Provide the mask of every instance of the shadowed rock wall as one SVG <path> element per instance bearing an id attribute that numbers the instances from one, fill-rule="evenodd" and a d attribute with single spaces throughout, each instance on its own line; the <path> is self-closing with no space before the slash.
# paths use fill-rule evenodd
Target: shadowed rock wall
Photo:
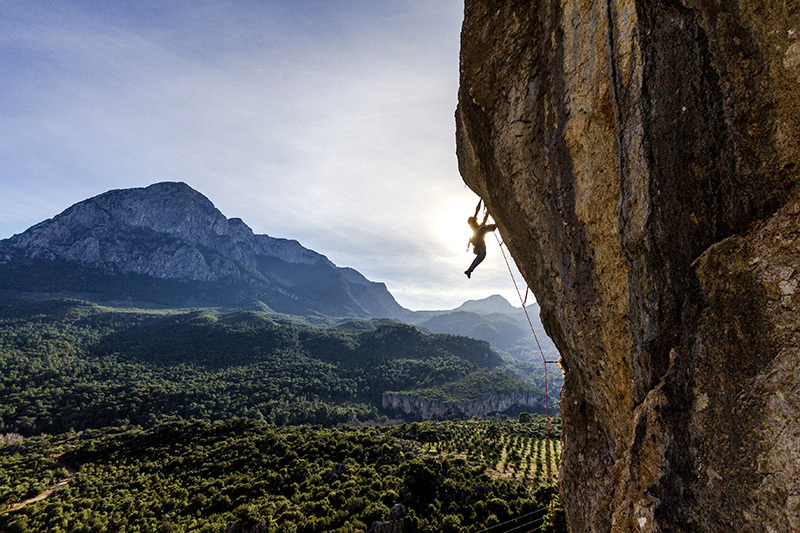
<path id="1" fill-rule="evenodd" d="M 800 531 L 800 223 L 800 0 L 775 1 L 514 0 L 467 0 L 462 34 L 461 81 L 456 119 L 459 168 L 466 184 L 483 197 L 523 275 L 537 296 L 543 323 L 562 355 L 566 375 L 561 401 L 564 422 L 561 488 L 571 531 Z"/>

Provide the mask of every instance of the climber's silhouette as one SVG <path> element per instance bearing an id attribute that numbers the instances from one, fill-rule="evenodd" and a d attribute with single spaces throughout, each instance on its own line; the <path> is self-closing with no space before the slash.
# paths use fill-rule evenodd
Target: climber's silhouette
<path id="1" fill-rule="evenodd" d="M 477 217 L 481 207 L 482 199 L 479 201 L 474 215 L 468 219 L 468 223 L 473 231 L 473 235 L 469 242 L 473 246 L 473 250 L 476 256 L 469 268 L 464 272 L 467 277 L 471 279 L 471 274 L 478 265 L 483 261 L 486 256 L 486 246 L 484 240 L 485 234 L 496 229 L 496 224 L 486 224 L 489 214 L 487 210 L 481 224 L 477 224 Z"/>

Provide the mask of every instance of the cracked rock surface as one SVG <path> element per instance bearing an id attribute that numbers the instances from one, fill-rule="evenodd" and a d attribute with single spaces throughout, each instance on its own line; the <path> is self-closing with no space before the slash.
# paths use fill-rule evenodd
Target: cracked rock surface
<path id="1" fill-rule="evenodd" d="M 460 101 L 456 112 L 458 165 L 465 182 L 485 201 L 525 279 L 537 296 L 544 325 L 562 355 L 566 381 L 560 398 L 564 420 L 561 490 L 571 531 L 800 531 L 800 194 L 800 0 L 728 2 L 616 0 L 590 1 L 467 0 L 462 32 Z"/>

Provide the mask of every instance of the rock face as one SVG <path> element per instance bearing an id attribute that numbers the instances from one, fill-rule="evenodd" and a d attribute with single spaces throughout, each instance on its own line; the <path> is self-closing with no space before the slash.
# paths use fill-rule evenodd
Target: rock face
<path id="1" fill-rule="evenodd" d="M 562 355 L 566 377 L 560 403 L 565 424 L 560 485 L 571 531 L 800 531 L 800 279 L 800 92 L 800 1 L 735 0 L 730 2 L 611 0 L 600 2 L 467 0 L 462 34 L 461 83 L 456 119 L 459 166 L 464 180 L 487 204 L 512 254 L 540 304 L 543 323 Z"/>
<path id="2" fill-rule="evenodd" d="M 440 402 L 414 395 L 389 392 L 382 395 L 382 408 L 399 413 L 403 413 L 424 420 L 443 420 L 461 417 L 469 418 L 476 417 L 483 417 L 491 413 L 503 412 L 513 408 L 532 410 L 536 412 L 544 412 L 544 398 L 542 394 L 527 392 L 494 393 L 486 394 L 477 400 L 471 401 Z"/>
<path id="3" fill-rule="evenodd" d="M 141 301 L 152 299 L 152 294 L 145 294 L 145 287 L 154 287 L 167 305 L 228 305 L 259 300 L 279 311 L 297 313 L 315 311 L 336 316 L 372 316 L 396 318 L 407 313 L 394 299 L 383 284 L 370 282 L 355 270 L 337 267 L 324 256 L 303 247 L 296 241 L 255 234 L 241 219 L 225 217 L 210 200 L 184 183 L 164 182 L 144 188 L 114 190 L 74 205 L 60 214 L 0 243 L 0 288 L 14 291 L 76 293 L 91 299 L 126 298 Z M 36 278 L 36 271 L 51 274 Z"/>

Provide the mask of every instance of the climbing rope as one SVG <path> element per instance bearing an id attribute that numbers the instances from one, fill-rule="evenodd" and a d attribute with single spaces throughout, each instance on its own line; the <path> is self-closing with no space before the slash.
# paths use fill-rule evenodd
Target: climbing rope
<path id="1" fill-rule="evenodd" d="M 511 268 L 511 265 L 503 248 L 504 242 L 500 240 L 499 236 L 495 232 L 495 236 L 521 304 L 532 332 L 544 366 L 544 389 L 547 435 L 547 440 L 546 451 L 548 480 L 550 492 L 550 512 L 553 522 L 553 531 L 555 526 L 553 487 L 552 478 L 552 464 L 550 452 L 551 440 L 548 382 L 547 368 L 548 364 L 557 364 L 558 361 L 547 360 L 545 356 L 526 306 L 527 297 L 530 290 L 526 283 L 526 290 L 524 298 Z"/>

